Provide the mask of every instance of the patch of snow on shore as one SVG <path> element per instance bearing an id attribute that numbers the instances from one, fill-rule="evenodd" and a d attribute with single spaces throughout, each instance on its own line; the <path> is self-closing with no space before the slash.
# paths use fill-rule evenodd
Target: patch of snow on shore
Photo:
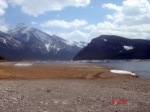
<path id="1" fill-rule="evenodd" d="M 30 63 L 18 63 L 14 64 L 14 66 L 32 66 L 34 64 Z"/>
<path id="2" fill-rule="evenodd" d="M 123 70 L 109 70 L 113 73 L 124 74 L 136 75 L 136 74 L 129 71 Z"/>

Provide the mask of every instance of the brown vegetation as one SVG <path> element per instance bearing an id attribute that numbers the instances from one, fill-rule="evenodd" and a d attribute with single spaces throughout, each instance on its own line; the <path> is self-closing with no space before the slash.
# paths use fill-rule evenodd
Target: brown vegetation
<path id="1" fill-rule="evenodd" d="M 60 79 L 99 79 L 118 78 L 135 78 L 135 76 L 129 75 L 115 74 L 110 72 L 110 68 L 109 67 L 93 66 L 88 66 L 70 65 L 57 65 L 41 66 L 37 66 L 19 67 L 10 65 L 8 66 L 4 65 L 0 65 L 0 79 L 38 79 L 43 78 Z"/>

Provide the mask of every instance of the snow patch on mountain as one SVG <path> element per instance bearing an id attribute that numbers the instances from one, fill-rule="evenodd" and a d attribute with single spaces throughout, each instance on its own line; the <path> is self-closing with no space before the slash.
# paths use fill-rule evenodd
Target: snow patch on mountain
<path id="1" fill-rule="evenodd" d="M 46 44 L 45 45 L 45 46 L 48 52 L 49 52 L 49 49 L 50 43 Z"/>
<path id="2" fill-rule="evenodd" d="M 39 57 L 37 54 L 37 58 L 41 58 L 45 57 L 47 58 L 50 54 L 50 59 L 56 59 L 54 58 L 63 59 L 72 59 L 81 49 L 87 45 L 85 42 L 72 42 L 64 39 L 56 35 L 50 35 L 46 33 L 45 32 L 38 29 L 27 26 L 24 24 L 20 24 L 15 27 L 9 30 L 9 35 L 6 36 L 11 36 L 8 38 L 7 39 L 5 35 L 5 38 L 4 39 L 6 40 L 8 48 L 13 48 L 13 50 L 21 50 L 16 52 L 28 51 L 30 56 L 30 53 L 33 57 L 34 55 L 34 53 L 39 53 Z M 0 40 L 3 44 L 4 42 L 1 38 Z"/>
<path id="3" fill-rule="evenodd" d="M 27 30 L 28 28 L 25 24 L 21 23 L 19 24 L 15 27 L 12 29 L 11 29 L 10 33 L 16 34 L 16 32 L 17 34 L 19 30 L 22 30 L 22 34 L 23 33 L 26 31 L 27 32 L 26 28 Z M 23 32 L 23 30 L 24 30 L 24 31 Z"/>
<path id="4" fill-rule="evenodd" d="M 41 40 L 44 41 L 48 39 L 48 36 L 44 33 L 37 30 L 35 30 L 37 31 L 33 34 Z"/>
<path id="5" fill-rule="evenodd" d="M 87 43 L 82 41 L 76 42 L 78 41 L 73 41 L 74 45 L 75 45 L 81 48 L 85 47 L 87 44 Z"/>
<path id="6" fill-rule="evenodd" d="M 23 33 L 28 33 L 29 30 L 30 32 L 31 28 L 32 27 L 27 27 L 23 29 L 22 32 Z"/>
<path id="7" fill-rule="evenodd" d="M 6 39 L 5 39 L 1 37 L 0 36 L 0 41 L 4 43 L 5 44 L 7 44 Z"/>
<path id="8" fill-rule="evenodd" d="M 66 41 L 66 44 L 72 46 L 76 45 L 73 43 L 74 42 Z"/>
<path id="9" fill-rule="evenodd" d="M 88 44 L 85 42 L 79 41 L 81 42 L 75 41 L 65 41 L 67 40 L 63 41 L 68 45 L 72 46 L 76 46 L 82 48 L 86 46 Z"/>
<path id="10" fill-rule="evenodd" d="M 122 47 L 126 50 L 131 50 L 135 48 L 132 46 L 124 46 Z"/>
<path id="11" fill-rule="evenodd" d="M 4 42 L 6 45 L 6 40 L 4 38 Z"/>
<path id="12" fill-rule="evenodd" d="M 106 39 L 102 39 L 106 42 L 108 40 Z"/>

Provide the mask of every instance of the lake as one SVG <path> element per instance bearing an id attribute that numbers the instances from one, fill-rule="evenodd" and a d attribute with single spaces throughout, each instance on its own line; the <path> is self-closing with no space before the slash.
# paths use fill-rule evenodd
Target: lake
<path id="1" fill-rule="evenodd" d="M 71 64 L 71 65 L 75 64 L 79 65 L 77 64 L 82 65 L 100 65 L 113 67 L 117 67 L 117 68 L 131 71 L 135 73 L 141 78 L 150 78 L 150 60 L 139 60 L 141 61 L 137 60 L 125 61 L 121 60 L 117 61 L 109 60 L 110 61 L 105 60 L 103 61 L 73 61 L 75 62 L 71 61 L 36 61 L 35 64 L 38 65 L 42 65 L 57 64 Z"/>

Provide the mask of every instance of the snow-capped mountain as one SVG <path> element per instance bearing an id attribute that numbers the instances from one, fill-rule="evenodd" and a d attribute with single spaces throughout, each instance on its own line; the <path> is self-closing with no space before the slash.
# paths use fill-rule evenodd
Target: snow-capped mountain
<path id="1" fill-rule="evenodd" d="M 91 60 L 108 59 L 150 59 L 150 42 L 149 40 L 135 39 L 130 39 L 118 36 L 112 35 L 102 35 L 96 38 L 92 39 L 92 41 L 77 54 L 74 58 L 74 60 Z"/>
<path id="2" fill-rule="evenodd" d="M 17 26 L 9 30 L 8 34 L 4 34 L 6 35 L 0 37 L 0 45 L 6 44 L 5 45 L 6 47 L 8 42 L 11 46 L 12 45 L 10 49 L 14 48 L 18 54 L 18 56 L 16 53 L 17 58 L 24 59 L 44 59 L 61 60 L 72 59 L 86 44 L 83 42 L 70 42 L 62 38 L 55 35 L 50 35 L 42 31 L 35 28 L 29 27 L 24 24 L 18 24 Z M 10 56 L 6 56 L 6 55 L 4 56 L 9 58 L 7 59 L 10 59 Z M 3 48 L 5 48 L 4 46 Z"/>
<path id="3" fill-rule="evenodd" d="M 15 39 L 10 35 L 2 32 L 0 30 L 0 56 L 5 57 L 7 58 L 5 59 L 16 59 L 17 57 L 18 51 L 20 51 L 23 47 L 22 43 L 19 41 Z"/>
<path id="4" fill-rule="evenodd" d="M 0 31 L 0 47 L 2 47 L 6 49 L 6 48 L 11 49 L 15 49 L 13 50 L 19 49 L 23 47 L 21 44 L 21 42 L 15 39 L 10 35 L 7 34 Z"/>

